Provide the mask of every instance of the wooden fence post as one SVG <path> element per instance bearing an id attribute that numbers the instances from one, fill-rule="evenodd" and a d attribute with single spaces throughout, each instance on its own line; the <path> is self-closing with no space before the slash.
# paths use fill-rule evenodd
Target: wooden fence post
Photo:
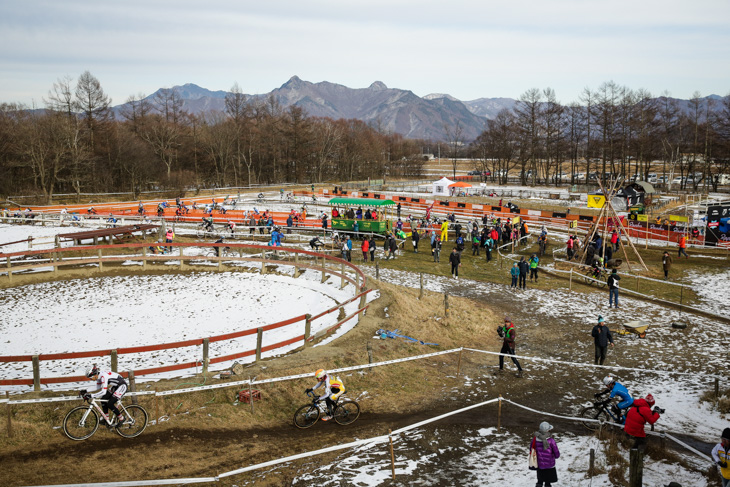
<path id="1" fill-rule="evenodd" d="M 368 341 L 367 344 L 367 351 L 369 364 L 372 364 L 373 359 L 372 354 L 372 346 L 371 341 Z"/>
<path id="2" fill-rule="evenodd" d="M 594 474 L 595 470 L 595 449 L 591 448 L 589 454 L 589 467 L 588 474 L 589 478 L 592 478 Z"/>
<path id="3" fill-rule="evenodd" d="M 719 378 L 716 377 L 714 380 L 714 392 L 716 400 L 718 397 L 719 399 Z"/>
<path id="4" fill-rule="evenodd" d="M 449 305 L 448 294 L 445 294 L 444 297 L 445 316 L 446 317 L 450 316 L 449 315 Z"/>
<path id="5" fill-rule="evenodd" d="M 180 260 L 179 269 L 182 270 L 183 270 L 184 266 L 183 253 L 184 248 L 183 247 L 179 247 L 179 254 Z"/>
<path id="6" fill-rule="evenodd" d="M 159 413 L 159 398 L 157 392 L 155 392 L 154 398 L 155 418 L 155 424 L 158 425 L 160 416 Z"/>
<path id="7" fill-rule="evenodd" d="M 100 249 L 98 249 L 97 254 L 98 252 L 99 266 L 98 268 L 100 272 L 101 271 L 103 270 L 102 254 L 102 250 Z"/>
<path id="8" fill-rule="evenodd" d="M 110 353 L 111 370 L 114 372 L 118 372 L 118 357 L 117 350 L 113 349 Z"/>
<path id="9" fill-rule="evenodd" d="M 266 274 L 266 265 L 265 258 L 266 260 L 265 250 L 262 250 L 262 258 L 264 261 L 262 262 L 261 269 L 261 275 Z M 220 265 L 220 262 L 219 263 Z"/>
<path id="10" fill-rule="evenodd" d="M 39 360 L 39 355 L 33 355 L 32 358 L 33 380 L 34 387 L 34 391 L 41 391 L 40 375 Z"/>
<path id="11" fill-rule="evenodd" d="M 420 284 L 419 299 L 422 299 L 423 297 L 423 272 L 419 273 L 420 279 Z"/>
<path id="12" fill-rule="evenodd" d="M 322 269 L 321 282 L 324 283 L 326 279 L 326 262 L 324 254 L 322 257 Z"/>
<path id="13" fill-rule="evenodd" d="M 9 438 L 13 436 L 12 427 L 12 414 L 11 405 L 9 401 L 9 396 L 9 392 L 5 391 L 5 397 L 8 401 L 6 404 L 7 420 L 7 434 Z"/>
<path id="14" fill-rule="evenodd" d="M 142 247 L 142 254 L 143 270 L 146 269 L 147 263 L 147 247 Z"/>
<path id="15" fill-rule="evenodd" d="M 571 266 L 570 271 L 569 286 L 569 290 L 572 291 L 572 281 L 573 273 L 573 269 Z"/>
<path id="16" fill-rule="evenodd" d="M 257 327 L 257 335 L 256 356 L 256 360 L 257 362 L 261 360 L 262 339 L 263 337 L 263 328 L 259 327 L 258 329 Z"/>
<path id="17" fill-rule="evenodd" d="M 254 407 L 254 402 L 252 394 L 252 384 L 251 377 L 249 377 L 248 391 L 249 393 L 249 401 L 251 406 L 251 410 L 252 414 L 255 412 Z"/>
<path id="18" fill-rule="evenodd" d="M 642 452 L 635 448 L 630 449 L 629 483 L 629 487 L 642 487 L 643 483 L 643 456 Z"/>
<path id="19" fill-rule="evenodd" d="M 391 437 L 392 432 L 390 428 L 389 431 L 389 441 L 390 445 L 391 461 L 392 475 L 392 479 L 395 480 L 395 474 L 394 455 L 394 451 L 393 447 L 392 436 Z"/>
<path id="20" fill-rule="evenodd" d="M 499 431 L 501 427 L 501 418 L 502 402 L 502 398 L 501 393 L 498 398 L 498 415 L 497 430 Z"/>
<path id="21" fill-rule="evenodd" d="M 130 387 L 130 392 L 136 392 L 136 382 L 134 373 L 133 369 L 128 372 L 128 376 Z M 131 403 L 137 405 L 138 403 L 138 399 L 136 395 L 132 395 L 131 398 Z"/>
<path id="22" fill-rule="evenodd" d="M 376 274 L 376 280 L 379 280 L 379 261 L 377 261 L 375 266 Z M 9 260 L 9 256 L 8 259 L 8 267 L 10 267 Z"/>
<path id="23" fill-rule="evenodd" d="M 459 352 L 457 367 L 457 378 L 460 374 L 460 370 L 461 360 L 463 349 L 462 347 Z"/>
<path id="24" fill-rule="evenodd" d="M 209 362 L 210 364 L 209 357 L 209 338 L 207 337 L 203 339 L 202 352 L 203 352 L 202 369 L 202 373 L 204 374 L 208 372 Z"/>
<path id="25" fill-rule="evenodd" d="M 304 341 L 304 346 L 306 347 L 308 343 L 311 333 L 311 319 L 312 315 L 308 313 L 304 316 L 306 316 L 305 322 Z"/>
<path id="26" fill-rule="evenodd" d="M 345 287 L 345 266 L 344 262 L 342 263 L 341 264 L 341 289 Z"/>

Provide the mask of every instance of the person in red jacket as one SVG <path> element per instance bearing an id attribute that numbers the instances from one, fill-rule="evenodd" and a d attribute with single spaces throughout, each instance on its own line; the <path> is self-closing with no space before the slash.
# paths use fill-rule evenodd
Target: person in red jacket
<path id="1" fill-rule="evenodd" d="M 627 415 L 624 426 L 624 431 L 635 440 L 632 447 L 644 451 L 646 447 L 646 435 L 644 428 L 647 422 L 652 425 L 660 418 L 660 414 L 665 411 L 657 407 L 652 408 L 655 403 L 654 397 L 649 393 L 645 398 L 635 399 Z"/>

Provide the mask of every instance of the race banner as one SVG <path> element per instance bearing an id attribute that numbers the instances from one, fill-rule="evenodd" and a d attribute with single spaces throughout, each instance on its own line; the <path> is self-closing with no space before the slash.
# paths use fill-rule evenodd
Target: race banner
<path id="1" fill-rule="evenodd" d="M 709 246 L 716 246 L 730 243 L 730 204 L 709 206 L 707 210 L 707 225 L 705 235 L 705 244 Z"/>

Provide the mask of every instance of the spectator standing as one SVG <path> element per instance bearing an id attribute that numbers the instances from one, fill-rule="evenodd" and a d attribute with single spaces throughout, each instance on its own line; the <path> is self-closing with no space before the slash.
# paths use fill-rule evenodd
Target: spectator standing
<path id="1" fill-rule="evenodd" d="M 517 262 L 515 262 L 510 270 L 510 274 L 512 279 L 510 288 L 517 288 L 518 283 L 518 279 L 520 272 L 519 267 Z"/>
<path id="2" fill-rule="evenodd" d="M 375 236 L 371 234 L 369 241 L 369 250 L 371 259 L 374 263 L 374 259 L 376 248 L 376 243 L 374 237 Z"/>
<path id="3" fill-rule="evenodd" d="M 608 277 L 607 282 L 609 289 L 609 309 L 613 303 L 616 309 L 620 308 L 618 302 L 619 294 L 619 283 L 620 277 L 617 273 L 617 269 L 614 268 L 610 276 Z"/>
<path id="4" fill-rule="evenodd" d="M 472 253 L 473 257 L 474 255 L 479 256 L 481 242 L 479 236 L 476 232 L 472 232 Z"/>
<path id="5" fill-rule="evenodd" d="M 439 235 L 434 232 L 434 238 L 431 245 L 433 258 L 435 263 L 440 263 L 441 240 L 439 236 Z"/>
<path id="6" fill-rule="evenodd" d="M 592 335 L 594 339 L 595 353 L 594 365 L 603 365 L 606 355 L 607 349 L 609 345 L 613 347 L 614 345 L 610 330 L 604 323 L 604 318 L 599 314 L 597 326 L 596 324 L 592 330 Z"/>
<path id="7" fill-rule="evenodd" d="M 683 234 L 679 237 L 678 245 L 679 244 L 678 254 L 678 258 L 679 258 L 683 255 L 687 258 L 689 257 L 688 256 L 685 249 L 686 249 L 686 236 L 687 235 Z"/>
<path id="8" fill-rule="evenodd" d="M 443 243 L 447 242 L 449 224 L 447 219 L 446 219 L 442 222 L 441 227 L 441 232 L 440 239 Z"/>
<path id="9" fill-rule="evenodd" d="M 420 240 L 420 236 L 418 230 L 413 225 L 412 230 L 412 241 L 414 249 L 414 253 L 418 253 L 418 244 Z"/>
<path id="10" fill-rule="evenodd" d="M 347 261 L 351 263 L 351 258 L 353 245 L 352 241 L 349 235 L 348 236 L 346 242 L 347 251 L 346 252 Z"/>
<path id="11" fill-rule="evenodd" d="M 558 481 L 555 466 L 555 460 L 561 456 L 556 443 L 550 432 L 554 427 L 547 422 L 542 422 L 539 426 L 539 430 L 535 433 L 530 446 L 530 451 L 535 450 L 537 458 L 537 480 L 536 487 L 551 487 L 553 483 Z"/>
<path id="12" fill-rule="evenodd" d="M 449 260 L 451 264 L 451 274 L 454 279 L 458 279 L 458 269 L 461 265 L 461 258 L 460 254 L 455 247 L 449 257 Z"/>
<path id="13" fill-rule="evenodd" d="M 328 218 L 326 214 L 322 216 L 322 228 L 326 231 L 328 227 Z M 288 233 L 291 233 L 289 230 Z"/>
<path id="14" fill-rule="evenodd" d="M 668 252 L 669 251 L 664 251 L 662 259 L 662 265 L 664 273 L 664 280 L 668 280 L 668 274 L 672 264 L 672 259 Z"/>
<path id="15" fill-rule="evenodd" d="M 484 245 L 485 250 L 486 254 L 486 259 L 489 263 L 492 259 L 492 254 L 491 256 L 493 246 L 495 241 L 492 238 L 490 234 L 486 239 Z"/>
<path id="16" fill-rule="evenodd" d="M 568 261 L 572 260 L 572 259 L 574 255 L 574 247 L 575 243 L 574 238 L 571 234 L 566 243 L 567 253 L 567 257 Z"/>
<path id="17" fill-rule="evenodd" d="M 614 229 L 611 235 L 610 240 L 611 243 L 613 248 L 613 252 L 617 251 L 619 246 L 618 241 L 619 243 L 619 238 L 617 230 Z"/>
<path id="18" fill-rule="evenodd" d="M 529 265 L 523 256 L 520 260 L 518 264 L 519 272 L 519 281 L 518 286 L 522 289 L 526 289 L 526 279 L 529 267 Z"/>
<path id="19" fill-rule="evenodd" d="M 397 206 L 397 218 L 400 219 L 401 217 L 401 203 L 399 202 Z"/>
<path id="20" fill-rule="evenodd" d="M 730 462 L 730 428 L 725 428 L 722 433 L 720 442 L 712 449 L 712 458 L 720 468 L 720 472 L 722 481 L 722 487 L 730 487 L 730 467 L 727 462 Z"/>
<path id="21" fill-rule="evenodd" d="M 535 283 L 537 283 L 538 279 L 538 267 L 539 259 L 537 255 L 533 253 L 529 260 L 530 276 L 530 281 L 532 281 L 534 276 Z"/>
<path id="22" fill-rule="evenodd" d="M 356 238 L 358 238 L 359 234 L 359 222 L 355 221 L 354 223 L 353 221 L 353 225 L 352 229 L 354 233 Z"/>
<path id="23" fill-rule="evenodd" d="M 172 243 L 175 235 L 173 229 L 171 228 L 167 230 L 166 235 L 166 243 Z M 172 247 L 168 245 L 168 252 L 172 252 Z"/>
<path id="24" fill-rule="evenodd" d="M 499 336 L 503 338 L 503 345 L 500 351 L 500 354 L 504 354 L 511 355 L 512 360 L 518 368 L 517 377 L 522 377 L 522 369 L 515 355 L 515 326 L 508 317 L 504 317 L 504 324 L 497 329 Z M 503 371 L 505 355 L 499 355 L 499 373 Z"/>
<path id="25" fill-rule="evenodd" d="M 660 417 L 660 413 L 664 411 L 656 407 L 651 409 L 655 402 L 653 395 L 649 394 L 644 398 L 639 398 L 634 401 L 632 406 L 628 411 L 624 426 L 624 430 L 629 437 L 634 439 L 632 449 L 636 448 L 643 452 L 647 446 L 646 434 L 644 429 L 647 422 L 653 426 Z"/>
<path id="26" fill-rule="evenodd" d="M 391 235 L 389 242 L 389 247 L 390 253 L 389 257 L 396 258 L 396 252 L 398 248 L 398 244 L 394 236 Z"/>
<path id="27" fill-rule="evenodd" d="M 367 238 L 364 238 L 362 243 L 361 246 L 361 250 L 363 254 L 364 262 L 367 262 L 368 260 L 369 242 Z"/>
<path id="28" fill-rule="evenodd" d="M 293 226 L 293 219 L 291 214 L 289 214 L 286 221 L 287 233 L 287 234 L 291 234 L 291 229 Z"/>

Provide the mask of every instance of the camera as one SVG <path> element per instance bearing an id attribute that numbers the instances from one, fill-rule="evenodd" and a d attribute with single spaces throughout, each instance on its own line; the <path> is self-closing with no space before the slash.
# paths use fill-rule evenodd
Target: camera
<path id="1" fill-rule="evenodd" d="M 660 408 L 657 406 L 656 405 L 653 409 L 653 412 L 656 413 L 660 414 L 660 415 L 665 413 L 665 409 Z"/>
<path id="2" fill-rule="evenodd" d="M 497 332 L 500 338 L 504 338 L 504 331 L 502 327 L 500 326 L 497 327 Z"/>

